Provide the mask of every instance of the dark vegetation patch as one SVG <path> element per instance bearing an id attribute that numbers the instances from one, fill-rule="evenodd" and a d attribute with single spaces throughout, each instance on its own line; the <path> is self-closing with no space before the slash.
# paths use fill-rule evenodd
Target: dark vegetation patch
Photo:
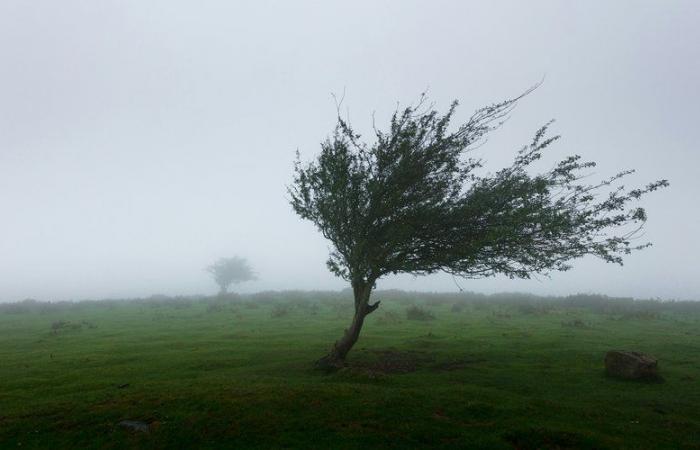
<path id="1" fill-rule="evenodd" d="M 232 308 L 231 305 L 230 305 L 223 303 L 211 303 L 207 305 L 206 312 L 209 313 L 222 313 L 228 311 L 236 311 L 236 308 Z"/>
<path id="2" fill-rule="evenodd" d="M 351 362 L 349 367 L 362 369 L 373 373 L 390 374 L 400 374 L 413 372 L 421 368 L 429 366 L 435 359 L 434 355 L 421 351 L 412 350 L 404 351 L 391 349 L 369 351 L 369 357 L 356 362 Z"/>
<path id="3" fill-rule="evenodd" d="M 289 302 L 290 306 L 304 315 L 317 315 L 320 309 L 319 304 L 316 302 L 304 299 L 299 299 L 301 300 L 297 300 Z"/>
<path id="4" fill-rule="evenodd" d="M 453 304 L 450 310 L 451 312 L 455 313 L 459 313 L 463 312 L 466 308 L 466 304 L 463 302 L 457 302 Z"/>
<path id="5" fill-rule="evenodd" d="M 566 321 L 562 321 L 561 323 L 562 327 L 575 328 L 585 328 L 589 327 L 585 324 L 585 322 L 580 319 L 572 319 L 574 320 Z"/>
<path id="6" fill-rule="evenodd" d="M 428 321 L 436 319 L 433 313 L 421 307 L 417 306 L 411 306 L 406 311 L 406 319 L 416 321 Z"/>
<path id="7" fill-rule="evenodd" d="M 279 304 L 275 304 L 272 308 L 272 310 L 270 316 L 273 318 L 279 318 L 288 316 L 290 314 L 291 308 L 289 305 Z"/>
<path id="8" fill-rule="evenodd" d="M 439 371 L 448 371 L 459 370 L 474 366 L 474 365 L 488 361 L 484 358 L 470 357 L 465 358 L 455 358 L 440 362 L 432 366 L 432 369 Z"/>
<path id="9" fill-rule="evenodd" d="M 526 315 L 545 315 L 550 313 L 554 309 L 554 305 L 544 302 L 534 302 L 532 303 L 527 303 L 517 304 L 515 308 L 518 313 Z"/>
<path id="10" fill-rule="evenodd" d="M 396 290 L 379 290 L 373 296 L 386 304 L 443 308 L 451 304 L 450 311 L 460 312 L 469 306 L 475 311 L 496 310 L 506 314 L 505 309 L 524 315 L 545 315 L 558 309 L 583 311 L 607 315 L 618 320 L 656 320 L 662 318 L 662 314 L 700 314 L 700 302 L 650 299 L 637 299 L 588 294 L 579 294 L 563 297 L 543 297 L 519 293 L 480 294 L 471 292 L 441 293 L 408 292 Z M 240 306 L 249 310 L 281 303 L 286 303 L 299 310 L 319 311 L 326 306 L 342 313 L 353 310 L 352 291 L 346 289 L 341 291 L 269 291 L 252 294 L 230 294 L 211 296 L 173 296 L 155 295 L 151 297 L 122 300 L 98 300 L 46 302 L 29 299 L 18 302 L 0 304 L 0 314 L 20 314 L 31 313 L 48 314 L 60 312 L 81 311 L 87 308 L 102 310 L 111 310 L 135 305 L 147 308 L 189 309 L 199 304 L 214 305 L 210 312 Z"/>
<path id="11" fill-rule="evenodd" d="M 508 319 L 512 318 L 512 315 L 509 313 L 502 311 L 493 311 L 492 314 L 493 317 L 501 319 Z M 530 314 L 529 311 L 528 313 L 524 313 L 526 314 Z"/>
<path id="12" fill-rule="evenodd" d="M 84 320 L 79 322 L 75 322 L 62 320 L 55 321 L 51 323 L 51 334 L 57 334 L 62 331 L 67 331 L 71 330 L 75 331 L 80 330 L 84 328 L 93 329 L 98 327 L 90 322 Z"/>

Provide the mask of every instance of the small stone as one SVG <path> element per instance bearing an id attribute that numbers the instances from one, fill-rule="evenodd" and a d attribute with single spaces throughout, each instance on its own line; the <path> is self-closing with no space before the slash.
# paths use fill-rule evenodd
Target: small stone
<path id="1" fill-rule="evenodd" d="M 648 355 L 642 353 L 630 351 L 609 351 L 605 357 L 605 363 L 606 373 L 610 376 L 623 379 L 634 380 L 656 380 L 660 379 L 657 372 L 658 363 L 656 359 Z"/>
<path id="2" fill-rule="evenodd" d="M 123 420 L 118 423 L 119 426 L 126 428 L 132 431 L 148 433 L 150 430 L 149 424 L 139 421 L 127 420 Z"/>

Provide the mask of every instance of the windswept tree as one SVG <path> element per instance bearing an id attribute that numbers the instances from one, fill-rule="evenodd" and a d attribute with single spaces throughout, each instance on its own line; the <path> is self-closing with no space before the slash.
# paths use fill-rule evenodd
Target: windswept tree
<path id="1" fill-rule="evenodd" d="M 220 294 L 226 294 L 231 284 L 234 284 L 257 279 L 255 274 L 245 259 L 237 256 L 229 258 L 221 258 L 216 262 L 206 268 L 220 288 Z"/>
<path id="2" fill-rule="evenodd" d="M 627 190 L 618 182 L 634 171 L 626 170 L 599 182 L 588 184 L 582 181 L 595 163 L 582 161 L 579 155 L 567 157 L 542 173 L 533 173 L 533 165 L 559 136 L 547 137 L 548 124 L 537 130 L 531 143 L 518 150 L 512 165 L 494 173 L 479 174 L 483 161 L 469 156 L 469 152 L 485 140 L 486 135 L 499 127 L 515 105 L 530 90 L 519 97 L 479 109 L 462 125 L 451 127 L 450 122 L 457 106 L 455 101 L 444 115 L 426 105 L 425 96 L 416 104 L 394 112 L 386 132 L 375 128 L 373 144 L 364 143 L 348 122 L 340 117 L 332 135 L 322 143 L 320 155 L 310 163 L 301 163 L 298 152 L 293 183 L 289 188 L 291 206 L 298 215 L 312 222 L 333 245 L 327 264 L 330 270 L 350 283 L 354 294 L 354 316 L 350 325 L 328 354 L 317 362 L 318 367 L 329 369 L 342 366 L 348 353 L 356 342 L 366 317 L 379 307 L 379 302 L 370 303 L 371 293 L 378 279 L 391 273 L 431 274 L 440 271 L 466 278 L 488 277 L 500 274 L 513 278 L 528 278 L 533 275 L 568 270 L 572 260 L 589 254 L 611 263 L 622 264 L 624 255 L 651 245 L 633 243 L 646 220 L 645 209 L 629 206 L 645 194 L 668 185 L 666 180 L 655 181 L 642 188 Z"/>

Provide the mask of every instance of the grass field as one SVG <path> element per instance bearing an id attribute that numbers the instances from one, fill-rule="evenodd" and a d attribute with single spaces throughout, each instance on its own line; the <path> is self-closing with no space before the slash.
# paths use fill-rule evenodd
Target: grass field
<path id="1" fill-rule="evenodd" d="M 330 375 L 314 371 L 311 364 L 326 351 L 351 320 L 351 299 L 343 293 L 286 292 L 227 298 L 181 299 L 150 298 L 144 300 L 46 304 L 30 302 L 0 306 L 0 448 L 611 448 L 700 448 L 700 304 L 645 302 L 585 296 L 552 299 L 512 295 L 488 296 L 377 292 L 383 306 L 368 318 L 360 340 L 350 356 L 350 367 Z M 609 349 L 638 350 L 658 357 L 662 383 L 620 381 L 603 375 L 603 357 Z M 148 423 L 149 432 L 132 431 L 117 424 L 125 419 Z"/>

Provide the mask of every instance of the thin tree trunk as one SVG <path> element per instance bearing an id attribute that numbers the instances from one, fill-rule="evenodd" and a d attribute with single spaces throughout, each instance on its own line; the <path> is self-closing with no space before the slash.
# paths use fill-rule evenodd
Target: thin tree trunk
<path id="1" fill-rule="evenodd" d="M 370 305 L 369 300 L 374 283 L 369 282 L 364 281 L 353 282 L 353 289 L 355 308 L 354 316 L 350 327 L 345 332 L 341 339 L 335 342 L 334 346 L 328 354 L 316 362 L 316 367 L 325 370 L 330 371 L 338 369 L 344 366 L 347 355 L 357 341 L 365 319 L 368 315 L 378 308 L 379 302 Z"/>

